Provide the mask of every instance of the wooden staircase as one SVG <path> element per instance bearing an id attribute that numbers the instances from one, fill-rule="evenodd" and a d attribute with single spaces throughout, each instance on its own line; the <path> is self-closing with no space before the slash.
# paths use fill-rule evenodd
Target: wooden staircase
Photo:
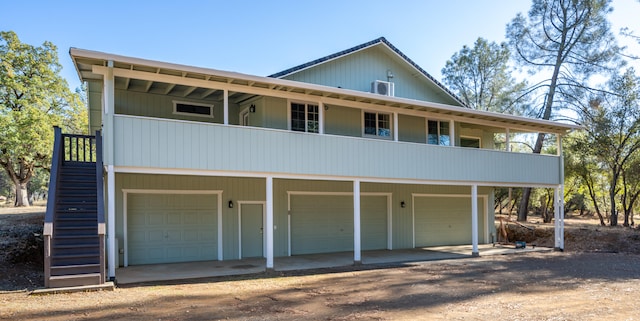
<path id="1" fill-rule="evenodd" d="M 48 200 L 44 231 L 45 241 L 45 287 L 54 288 L 105 284 L 104 234 L 104 219 L 102 195 L 103 189 L 101 151 L 99 131 L 96 136 L 70 135 L 61 134 L 60 128 L 56 128 L 56 137 L 50 182 L 50 195 Z"/>

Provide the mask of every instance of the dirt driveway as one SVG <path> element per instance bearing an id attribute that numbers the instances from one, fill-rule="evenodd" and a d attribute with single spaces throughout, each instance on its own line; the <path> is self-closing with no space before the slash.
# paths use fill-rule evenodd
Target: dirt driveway
<path id="1" fill-rule="evenodd" d="M 563 253 L 551 252 L 420 263 L 390 268 L 330 273 L 319 271 L 305 275 L 280 275 L 271 277 L 212 279 L 166 285 L 142 285 L 126 288 L 119 288 L 112 292 L 101 292 L 30 296 L 25 293 L 0 294 L 0 319 L 15 320 L 290 320 L 568 320 L 632 320 L 640 318 L 640 306 L 636 303 L 640 292 L 640 255 L 605 253 Z"/>

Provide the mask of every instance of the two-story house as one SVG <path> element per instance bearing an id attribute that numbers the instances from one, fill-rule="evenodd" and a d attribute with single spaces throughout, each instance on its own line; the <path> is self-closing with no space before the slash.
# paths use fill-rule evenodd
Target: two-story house
<path id="1" fill-rule="evenodd" d="M 563 170 L 561 136 L 576 127 L 561 123 L 474 110 L 465 106 L 457 97 L 385 39 L 381 38 L 266 77 L 169 63 L 72 48 L 70 53 L 81 80 L 87 83 L 91 133 L 100 130 L 98 139 L 69 137 L 62 139 L 58 173 L 74 173 L 64 166 L 95 161 L 93 154 L 100 154 L 96 174 L 85 174 L 98 189 L 80 188 L 101 197 L 51 207 L 69 215 L 85 212 L 84 203 L 96 204 L 98 219 L 82 223 L 93 228 L 55 241 L 65 223 L 52 208 L 45 224 L 49 255 L 49 285 L 71 285 L 88 281 L 73 281 L 73 273 L 93 274 L 93 280 L 114 279 L 117 265 L 123 266 L 263 257 L 269 270 L 280 257 L 318 253 L 353 252 L 353 262 L 361 262 L 363 251 L 407 249 L 441 245 L 473 244 L 472 254 L 478 255 L 478 244 L 496 241 L 493 208 L 495 187 L 550 187 L 562 192 Z M 510 152 L 509 138 L 515 133 L 542 133 L 557 137 L 559 155 L 541 155 Z M 74 242 L 100 250 L 98 256 L 81 262 L 82 248 L 56 255 L 56 248 L 72 248 Z M 556 247 L 563 249 L 562 218 L 556 217 Z M 64 192 L 65 178 L 58 179 L 58 200 L 83 193 Z M 495 137 L 502 137 L 504 149 L 498 151 Z M 74 159 L 88 149 L 89 159 Z M 82 266 L 103 266 L 82 272 Z M 561 213 L 562 202 L 557 202 L 556 213 Z"/>

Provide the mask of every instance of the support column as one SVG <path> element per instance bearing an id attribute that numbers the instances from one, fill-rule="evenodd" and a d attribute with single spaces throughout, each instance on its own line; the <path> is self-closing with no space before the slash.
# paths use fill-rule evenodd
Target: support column
<path id="1" fill-rule="evenodd" d="M 477 185 L 471 185 L 471 195 L 472 217 L 472 256 L 479 256 L 478 243 L 478 214 L 477 189 Z"/>
<path id="2" fill-rule="evenodd" d="M 107 231 L 108 251 L 107 255 L 108 267 L 108 280 L 115 280 L 115 271 L 116 267 L 115 265 L 117 252 L 116 251 L 117 245 L 115 241 L 115 202 L 115 174 L 113 165 L 108 165 L 107 168 Z"/>
<path id="3" fill-rule="evenodd" d="M 354 264 L 361 264 L 361 232 L 360 209 L 360 181 L 356 179 L 353 183 L 353 192 L 354 214 Z"/>
<path id="4" fill-rule="evenodd" d="M 319 102 L 318 109 L 318 118 L 319 116 L 318 123 L 318 127 L 319 125 L 318 132 L 320 134 L 324 134 L 324 127 L 325 111 L 325 107 L 323 102 Z"/>
<path id="5" fill-rule="evenodd" d="M 229 101 L 228 94 L 228 90 L 226 89 L 224 90 L 223 91 L 223 99 L 224 119 L 224 125 L 228 125 L 229 123 L 229 104 L 228 99 Z"/>
<path id="6" fill-rule="evenodd" d="M 273 270 L 274 266 L 274 259 L 273 236 L 274 230 L 273 207 L 273 177 L 269 176 L 266 179 L 266 225 L 264 230 L 266 234 L 266 270 Z"/>
<path id="7" fill-rule="evenodd" d="M 393 114 L 393 137 L 394 141 L 398 141 L 399 139 L 398 117 L 398 113 L 396 112 L 394 113 Z"/>
<path id="8" fill-rule="evenodd" d="M 555 221 L 554 225 L 555 235 L 555 241 L 554 250 L 564 251 L 564 160 L 563 156 L 562 135 L 558 134 L 557 137 L 557 152 L 559 160 L 559 177 L 560 185 L 556 189 L 554 215 Z"/>
<path id="9" fill-rule="evenodd" d="M 450 146 L 455 146 L 455 124 L 454 120 L 450 120 L 449 123 L 449 130 L 450 142 Z"/>

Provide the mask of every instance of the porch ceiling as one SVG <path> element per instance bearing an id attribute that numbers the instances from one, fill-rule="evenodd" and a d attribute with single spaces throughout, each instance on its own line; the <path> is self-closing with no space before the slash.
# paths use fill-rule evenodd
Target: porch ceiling
<path id="1" fill-rule="evenodd" d="M 204 68 L 154 61 L 80 49 L 71 48 L 70 52 L 81 81 L 101 81 L 107 65 L 112 60 L 117 89 L 155 93 L 193 99 L 216 100 L 221 99 L 223 90 L 228 90 L 230 101 L 238 102 L 254 95 L 259 95 L 306 100 L 318 100 L 326 104 L 369 109 L 390 110 L 403 114 L 450 119 L 463 122 L 502 128 L 507 128 L 530 132 L 564 133 L 581 127 L 574 125 L 497 113 L 474 110 L 462 107 L 389 96 L 273 78 L 256 76 Z"/>

